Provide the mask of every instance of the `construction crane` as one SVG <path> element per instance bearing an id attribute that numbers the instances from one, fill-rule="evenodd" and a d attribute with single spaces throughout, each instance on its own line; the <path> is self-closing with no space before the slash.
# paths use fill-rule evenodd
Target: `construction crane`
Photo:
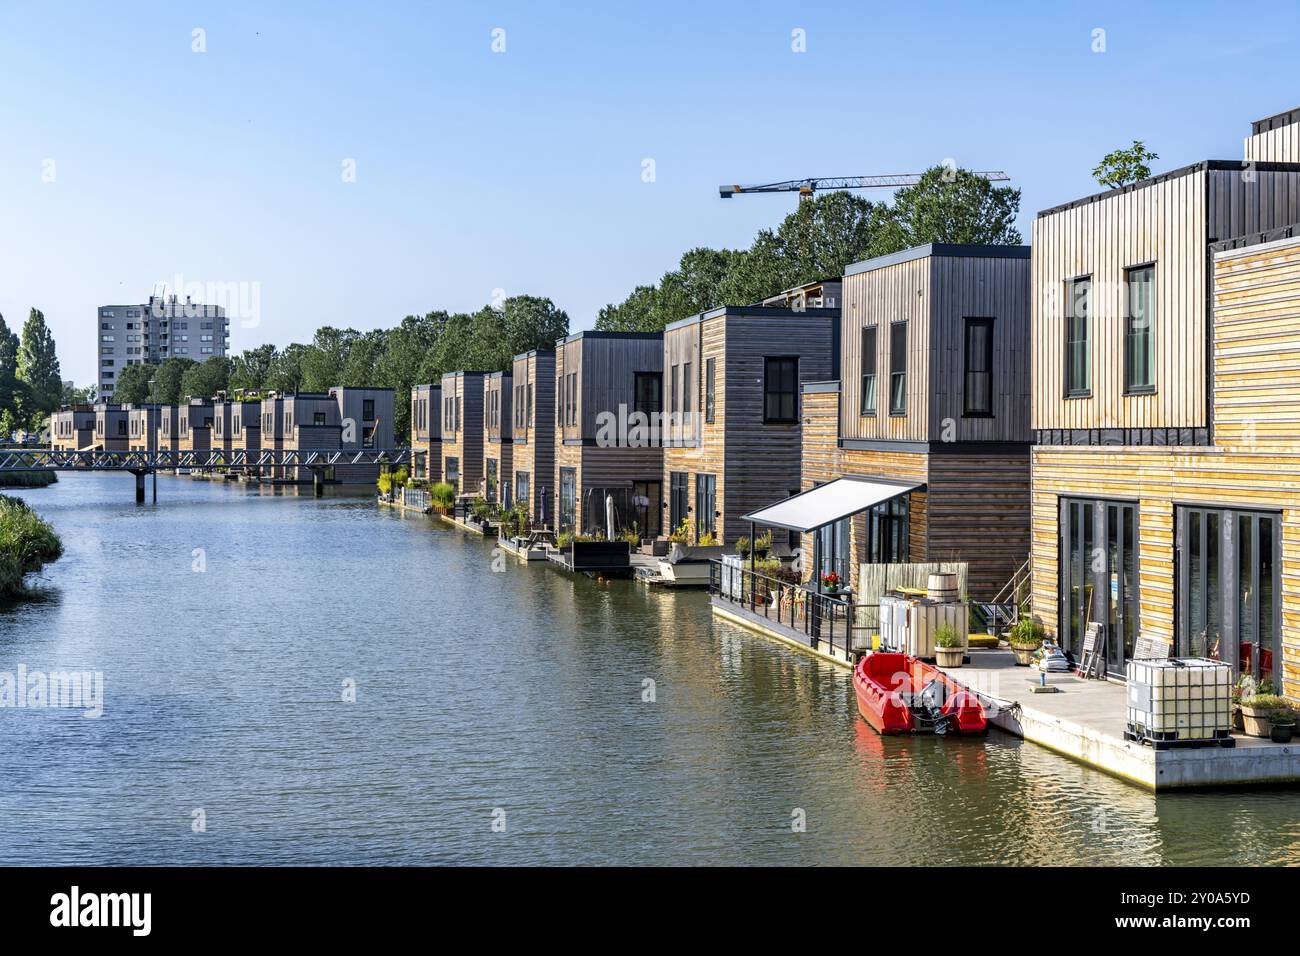
<path id="1" fill-rule="evenodd" d="M 719 186 L 719 198 L 730 198 L 736 194 L 790 192 L 799 192 L 800 202 L 812 199 L 815 191 L 872 188 L 893 188 L 914 185 L 920 182 L 923 174 L 907 174 L 799 179 L 765 184 L 744 185 L 736 184 Z M 1003 171 L 982 171 L 971 174 L 993 182 L 1008 181 L 1010 177 Z"/>

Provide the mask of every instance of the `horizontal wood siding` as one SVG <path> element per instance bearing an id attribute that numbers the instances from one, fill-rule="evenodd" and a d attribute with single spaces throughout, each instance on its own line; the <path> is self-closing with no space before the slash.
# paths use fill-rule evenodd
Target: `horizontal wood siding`
<path id="1" fill-rule="evenodd" d="M 516 357 L 513 368 L 513 381 L 524 388 L 524 415 L 527 407 L 527 390 L 530 385 L 533 391 L 533 413 L 514 434 L 512 471 L 528 473 L 531 500 L 528 504 L 530 515 L 538 521 L 544 515 L 553 521 L 551 500 L 555 493 L 555 383 L 556 357 L 553 352 L 538 352 Z"/>
<path id="2" fill-rule="evenodd" d="M 459 431 L 451 431 L 453 423 L 444 416 L 442 423 L 442 439 L 443 475 L 447 476 L 446 459 L 457 458 L 460 475 L 458 494 L 478 495 L 484 479 L 484 421 L 483 417 L 484 375 L 480 373 L 449 373 L 443 376 L 441 391 L 444 400 L 461 398 L 461 418 Z"/>
<path id="3" fill-rule="evenodd" d="M 1027 258 L 983 258 L 960 256 L 935 256 L 930 259 L 933 271 L 931 281 L 932 347 L 929 373 L 929 436 L 932 440 L 965 442 L 973 441 L 1026 442 L 1031 439 L 1030 309 L 1031 261 Z M 993 318 L 992 417 L 965 416 L 965 320 L 969 318 Z"/>

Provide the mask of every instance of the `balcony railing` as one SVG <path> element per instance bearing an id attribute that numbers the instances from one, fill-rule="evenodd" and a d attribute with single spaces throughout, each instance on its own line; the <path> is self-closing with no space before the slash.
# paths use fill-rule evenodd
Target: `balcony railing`
<path id="1" fill-rule="evenodd" d="M 836 652 L 847 658 L 853 652 L 869 649 L 871 635 L 879 632 L 879 605 L 852 604 L 844 598 L 817 592 L 801 584 L 782 580 L 714 559 L 710 564 L 710 594 L 772 624 L 775 632 L 792 631 L 815 650 L 827 650 L 834 656 Z"/>

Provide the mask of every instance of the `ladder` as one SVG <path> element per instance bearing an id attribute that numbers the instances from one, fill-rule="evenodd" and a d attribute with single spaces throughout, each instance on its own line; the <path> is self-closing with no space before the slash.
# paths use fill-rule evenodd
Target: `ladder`
<path id="1" fill-rule="evenodd" d="M 1106 642 L 1103 624 L 1090 622 L 1086 629 L 1081 653 L 1076 675 L 1083 679 L 1105 679 Z"/>

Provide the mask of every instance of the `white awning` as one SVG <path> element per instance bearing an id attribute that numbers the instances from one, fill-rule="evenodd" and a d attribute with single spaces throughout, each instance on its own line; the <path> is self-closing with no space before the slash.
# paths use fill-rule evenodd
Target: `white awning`
<path id="1" fill-rule="evenodd" d="M 743 516 L 742 520 L 802 532 L 810 532 L 922 487 L 924 483 L 877 478 L 842 477 Z"/>

